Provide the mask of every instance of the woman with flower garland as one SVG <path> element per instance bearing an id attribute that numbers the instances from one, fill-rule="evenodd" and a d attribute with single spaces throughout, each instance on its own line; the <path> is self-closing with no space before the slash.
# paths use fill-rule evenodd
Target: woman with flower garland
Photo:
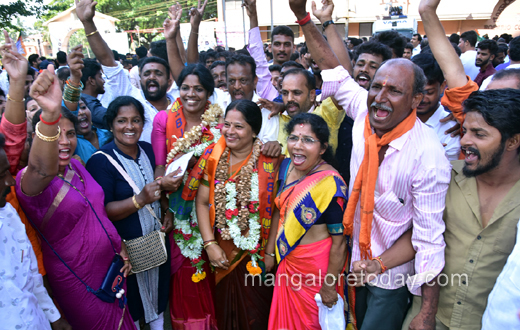
<path id="1" fill-rule="evenodd" d="M 280 167 L 278 182 L 279 188 L 275 202 L 275 208 L 272 225 L 276 230 L 272 230 L 266 250 L 266 269 L 273 267 L 276 258 L 279 263 L 276 276 L 274 293 L 269 322 L 269 329 L 320 329 L 317 304 L 314 298 L 318 292 L 324 305 L 330 308 L 337 303 L 339 292 L 342 297 L 342 275 L 347 255 L 347 242 L 343 236 L 343 214 L 347 199 L 347 187 L 339 173 L 327 161 L 333 157 L 329 143 L 329 130 L 325 121 L 317 115 L 305 113 L 293 118 L 286 127 L 289 158 L 284 160 Z"/>
<path id="2" fill-rule="evenodd" d="M 215 307 L 219 329 L 267 329 L 272 293 L 272 287 L 261 283 L 261 277 L 247 275 L 260 275 L 263 271 L 260 266 L 269 233 L 274 185 L 280 158 L 272 158 L 261 155 L 260 149 L 263 143 L 255 137 L 260 131 L 262 123 L 261 111 L 255 103 L 248 100 L 236 100 L 228 106 L 221 138 L 214 147 L 208 159 L 202 184 L 199 188 L 196 203 L 199 226 L 210 263 L 215 269 Z"/>
<path id="3" fill-rule="evenodd" d="M 169 212 L 173 212 L 175 216 L 172 237 L 172 274 L 174 274 L 170 288 L 170 310 L 172 322 L 175 329 L 191 328 L 204 329 L 216 329 L 216 323 L 213 302 L 213 279 L 205 280 L 206 276 L 211 277 L 211 272 L 207 263 L 207 258 L 203 253 L 203 243 L 197 223 L 194 207 L 194 201 L 207 159 L 211 152 L 211 148 L 220 136 L 220 131 L 217 127 L 218 121 L 222 114 L 222 109 L 217 105 L 213 105 L 207 100 L 214 92 L 214 81 L 209 70 L 201 64 L 190 64 L 183 69 L 177 80 L 180 90 L 180 97 L 165 111 L 159 112 L 154 119 L 152 135 L 152 141 L 157 167 L 156 178 L 162 177 L 165 172 L 165 165 L 170 164 L 172 160 L 188 152 L 194 152 L 185 175 L 178 178 L 175 187 L 170 191 L 169 200 L 170 205 Z"/>

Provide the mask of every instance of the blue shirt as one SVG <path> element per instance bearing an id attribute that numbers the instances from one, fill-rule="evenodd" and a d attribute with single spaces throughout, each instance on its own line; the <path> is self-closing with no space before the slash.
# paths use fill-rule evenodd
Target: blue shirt
<path id="1" fill-rule="evenodd" d="M 482 319 L 482 330 L 503 329 L 520 329 L 520 320 L 517 313 L 520 309 L 520 221 L 517 225 L 517 234 L 516 243 L 502 271 L 496 281 L 495 285 L 488 298 L 488 303 Z"/>
<path id="2" fill-rule="evenodd" d="M 91 112 L 92 116 L 92 121 L 95 126 L 99 128 L 105 129 L 109 129 L 104 120 L 104 116 L 106 112 L 106 108 L 102 106 L 101 102 L 96 98 L 92 96 L 82 93 L 80 97 L 84 100 L 85 104 Z"/>
<path id="3" fill-rule="evenodd" d="M 77 146 L 75 152 L 75 154 L 79 155 L 82 160 L 86 164 L 92 155 L 94 153 L 98 150 L 87 140 L 81 135 L 77 135 Z M 92 127 L 92 130 L 97 133 L 98 139 L 98 143 L 100 148 L 112 140 L 112 135 L 109 131 Z"/>

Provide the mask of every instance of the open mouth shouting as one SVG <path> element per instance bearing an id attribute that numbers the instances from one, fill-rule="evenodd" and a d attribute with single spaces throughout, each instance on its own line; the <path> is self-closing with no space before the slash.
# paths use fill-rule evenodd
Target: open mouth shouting
<path id="1" fill-rule="evenodd" d="M 84 131 L 88 130 L 90 127 L 90 123 L 87 117 L 88 116 L 78 116 L 78 125 L 81 130 Z"/>
<path id="2" fill-rule="evenodd" d="M 157 81 L 153 80 L 148 80 L 146 84 L 147 91 L 151 94 L 153 94 L 157 93 L 160 89 L 160 87 Z"/>
<path id="3" fill-rule="evenodd" d="M 468 165 L 480 159 L 480 154 L 478 150 L 474 148 L 470 147 L 466 147 L 465 149 L 463 146 L 462 151 L 465 156 L 465 161 Z"/>
<path id="4" fill-rule="evenodd" d="M 69 148 L 63 148 L 59 149 L 59 159 L 62 160 L 69 160 L 71 157 L 71 149 Z"/>
<path id="5" fill-rule="evenodd" d="M 379 103 L 373 102 L 371 105 L 372 115 L 373 119 L 377 121 L 385 121 L 390 115 L 393 111 L 392 108 L 389 107 Z"/>
<path id="6" fill-rule="evenodd" d="M 368 75 L 369 74 L 361 73 L 356 76 L 355 81 L 362 87 L 366 89 L 368 89 L 368 87 L 370 83 L 371 79 Z"/>

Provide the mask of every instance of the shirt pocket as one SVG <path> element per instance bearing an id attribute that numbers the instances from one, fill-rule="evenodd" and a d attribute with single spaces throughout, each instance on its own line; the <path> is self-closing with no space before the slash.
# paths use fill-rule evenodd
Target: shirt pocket
<path id="1" fill-rule="evenodd" d="M 505 254 L 510 255 L 515 245 L 517 232 L 518 216 L 514 217 L 513 215 L 506 215 L 500 222 L 498 230 L 493 249 L 496 252 Z"/>
<path id="2" fill-rule="evenodd" d="M 404 200 L 397 197 L 393 191 L 389 190 L 384 193 L 378 197 L 375 194 L 374 207 L 374 211 L 377 212 L 380 217 L 387 221 L 401 221 L 405 209 L 404 206 Z M 400 201 L 403 200 L 403 202 Z"/>

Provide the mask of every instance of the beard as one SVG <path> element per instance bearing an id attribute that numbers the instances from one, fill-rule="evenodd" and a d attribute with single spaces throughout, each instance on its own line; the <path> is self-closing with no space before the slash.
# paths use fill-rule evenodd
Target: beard
<path id="1" fill-rule="evenodd" d="M 166 95 L 167 91 L 167 85 L 165 85 L 161 86 L 158 82 L 153 80 L 148 80 L 150 81 L 147 81 L 145 86 L 141 83 L 142 90 L 146 100 L 151 101 L 158 101 L 160 100 Z M 149 92 L 148 88 L 151 83 L 155 83 L 159 87 L 157 91 L 155 92 Z"/>
<path id="2" fill-rule="evenodd" d="M 489 59 L 486 60 L 481 62 L 482 63 L 477 63 L 476 61 L 475 65 L 478 67 L 481 67 L 487 65 L 489 63 Z"/>
<path id="3" fill-rule="evenodd" d="M 463 174 L 467 177 L 474 177 L 478 176 L 488 172 L 492 170 L 498 166 L 502 158 L 503 154 L 505 150 L 505 141 L 503 141 L 495 151 L 488 162 L 484 164 L 480 165 L 480 164 L 473 170 L 469 169 L 466 164 L 463 168 Z M 481 158 L 479 150 L 469 147 L 471 148 L 466 148 L 478 156 L 479 162 Z"/>

